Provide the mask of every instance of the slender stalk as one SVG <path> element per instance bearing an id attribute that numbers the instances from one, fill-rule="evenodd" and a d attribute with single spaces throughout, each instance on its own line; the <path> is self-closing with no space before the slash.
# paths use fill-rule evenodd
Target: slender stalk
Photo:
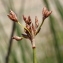
<path id="1" fill-rule="evenodd" d="M 31 35 L 30 31 L 25 27 L 18 21 L 18 24 L 28 31 L 30 35 Z"/>
<path id="2" fill-rule="evenodd" d="M 43 19 L 35 35 L 37 35 L 39 33 L 44 22 L 44 19 Z"/>
<path id="3" fill-rule="evenodd" d="M 33 51 L 33 63 L 37 63 L 36 58 L 36 49 L 35 51 L 36 48 L 34 46 Z"/>
<path id="4" fill-rule="evenodd" d="M 4 63 L 9 63 L 9 57 L 11 52 L 12 42 L 12 36 L 14 35 L 15 27 L 15 23 L 13 23 L 13 26 L 11 36 L 9 42 L 8 50 L 6 58 L 6 62 Z"/>
<path id="5" fill-rule="evenodd" d="M 33 63 L 37 63 L 36 58 L 36 48 L 34 38 L 32 42 L 32 43 L 33 55 Z"/>

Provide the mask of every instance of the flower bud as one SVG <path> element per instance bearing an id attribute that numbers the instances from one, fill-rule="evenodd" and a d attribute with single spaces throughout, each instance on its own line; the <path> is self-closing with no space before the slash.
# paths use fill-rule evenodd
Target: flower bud
<path id="1" fill-rule="evenodd" d="M 35 28 L 38 28 L 39 25 L 37 16 L 35 16 Z"/>
<path id="2" fill-rule="evenodd" d="M 12 39 L 14 39 L 18 41 L 23 39 L 23 37 L 13 36 Z"/>
<path id="3" fill-rule="evenodd" d="M 23 19 L 25 22 L 27 18 L 23 15 Z"/>
<path id="4" fill-rule="evenodd" d="M 24 29 L 24 32 L 28 34 L 28 33 L 31 33 L 31 26 L 30 25 L 26 24 L 26 27 L 27 29 Z M 28 30 L 27 29 L 28 29 Z"/>
<path id="5" fill-rule="evenodd" d="M 10 12 L 8 15 L 8 16 L 12 21 L 17 22 L 18 22 L 18 20 L 16 15 L 11 9 Z"/>
<path id="6" fill-rule="evenodd" d="M 50 13 L 51 15 L 52 11 L 47 11 L 49 10 L 45 7 L 44 7 L 42 12 L 43 16 L 43 20 L 47 18 L 49 15 L 50 17 Z"/>
<path id="7" fill-rule="evenodd" d="M 32 17 L 28 16 L 28 24 L 31 24 L 31 18 Z"/>
<path id="8" fill-rule="evenodd" d="M 35 35 L 36 31 L 34 24 L 32 22 L 32 27 L 33 35 Z"/>
<path id="9" fill-rule="evenodd" d="M 24 20 L 26 24 L 30 25 L 31 23 L 31 19 L 29 15 L 27 19 L 23 14 L 23 20 Z"/>

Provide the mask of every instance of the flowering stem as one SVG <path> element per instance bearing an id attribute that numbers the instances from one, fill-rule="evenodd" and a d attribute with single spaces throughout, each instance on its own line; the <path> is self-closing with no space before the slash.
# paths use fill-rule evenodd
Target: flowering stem
<path id="1" fill-rule="evenodd" d="M 44 22 L 44 19 L 43 19 L 35 35 L 37 35 L 41 29 L 42 26 Z"/>
<path id="2" fill-rule="evenodd" d="M 35 41 L 32 41 L 32 45 L 33 53 L 33 63 L 37 63 L 36 58 L 36 52 Z"/>

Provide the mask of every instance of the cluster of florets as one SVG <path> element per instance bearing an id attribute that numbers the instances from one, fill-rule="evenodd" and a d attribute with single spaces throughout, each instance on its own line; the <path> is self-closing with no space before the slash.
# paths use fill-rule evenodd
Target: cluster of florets
<path id="1" fill-rule="evenodd" d="M 53 12 L 52 11 L 48 11 L 46 7 L 44 7 L 42 11 L 42 15 L 43 15 L 42 19 L 42 23 L 39 25 L 38 19 L 36 15 L 35 18 L 35 23 L 33 24 L 30 16 L 26 17 L 23 15 L 23 19 L 26 25 L 24 28 L 24 30 L 25 34 L 22 34 L 22 37 L 15 36 L 13 37 L 12 38 L 18 41 L 23 39 L 24 38 L 28 39 L 32 42 L 34 38 L 39 32 L 41 30 L 41 26 L 42 26 L 45 19 L 49 16 L 51 16 L 49 15 Z M 19 25 L 20 23 L 18 21 L 18 19 L 15 13 L 11 10 L 10 11 L 10 12 L 8 16 L 11 20 L 18 23 Z"/>

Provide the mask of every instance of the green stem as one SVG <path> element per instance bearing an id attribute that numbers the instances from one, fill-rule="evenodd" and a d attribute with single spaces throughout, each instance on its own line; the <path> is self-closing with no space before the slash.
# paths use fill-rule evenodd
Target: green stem
<path id="1" fill-rule="evenodd" d="M 32 43 L 33 55 L 33 63 L 37 63 L 36 58 L 36 48 L 34 39 L 33 38 Z"/>
<path id="2" fill-rule="evenodd" d="M 33 63 L 37 63 L 36 58 L 36 53 L 35 49 L 37 48 L 33 47 Z"/>

